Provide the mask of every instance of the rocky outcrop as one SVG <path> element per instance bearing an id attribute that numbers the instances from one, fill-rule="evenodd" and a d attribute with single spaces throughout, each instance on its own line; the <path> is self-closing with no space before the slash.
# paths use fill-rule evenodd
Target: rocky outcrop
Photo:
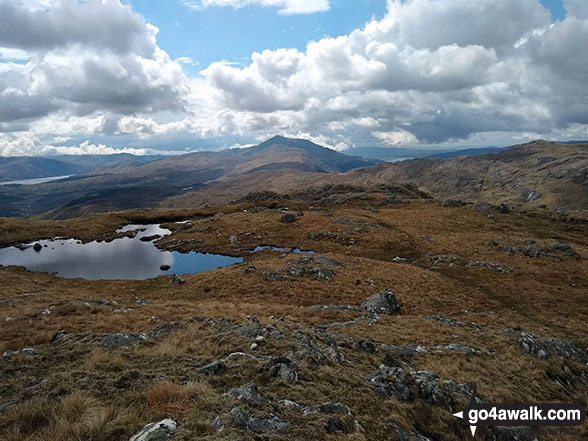
<path id="1" fill-rule="evenodd" d="M 286 224 L 290 224 L 296 222 L 297 220 L 297 218 L 296 214 L 292 213 L 283 213 L 281 217 L 281 222 Z"/>
<path id="2" fill-rule="evenodd" d="M 178 425 L 176 421 L 169 419 L 165 419 L 159 422 L 149 424 L 136 434 L 131 437 L 129 441 L 165 441 L 176 432 Z"/>
<path id="3" fill-rule="evenodd" d="M 563 339 L 554 337 L 539 337 L 521 330 L 518 343 L 522 350 L 526 353 L 541 359 L 546 359 L 553 355 L 558 355 L 567 358 L 575 358 L 584 363 L 588 363 L 588 355 L 582 350 Z"/>
<path id="4" fill-rule="evenodd" d="M 226 364 L 224 361 L 220 360 L 213 362 L 202 367 L 198 370 L 201 373 L 207 375 L 219 375 L 223 374 L 226 370 L 227 369 Z"/>
<path id="5" fill-rule="evenodd" d="M 101 341 L 102 345 L 109 349 L 115 349 L 129 347 L 133 346 L 139 343 L 147 340 L 148 335 L 144 333 L 129 333 L 119 332 L 105 335 Z"/>
<path id="6" fill-rule="evenodd" d="M 361 306 L 365 310 L 370 313 L 389 315 L 400 311 L 400 305 L 396 296 L 393 291 L 388 288 L 369 297 Z"/>
<path id="7" fill-rule="evenodd" d="M 242 386 L 230 390 L 227 395 L 233 398 L 243 401 L 249 402 L 255 404 L 261 404 L 265 402 L 265 399 L 259 394 L 256 383 L 251 382 Z"/>
<path id="8" fill-rule="evenodd" d="M 249 416 L 247 412 L 241 407 L 235 407 L 226 415 L 220 416 L 215 418 L 212 424 L 213 428 L 218 432 L 223 432 L 226 426 L 233 427 L 241 431 L 248 431 L 270 435 L 287 432 L 291 427 L 291 422 L 274 415 L 269 415 L 263 418 L 253 417 Z"/>

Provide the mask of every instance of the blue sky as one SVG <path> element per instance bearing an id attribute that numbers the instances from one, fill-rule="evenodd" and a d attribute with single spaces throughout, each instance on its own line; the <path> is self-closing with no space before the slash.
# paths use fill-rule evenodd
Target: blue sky
<path id="1" fill-rule="evenodd" d="M 83 0 L 0 0 L 0 156 L 66 153 L 148 153 L 156 151 L 217 149 L 256 143 L 277 134 L 308 139 L 339 150 L 360 146 L 432 148 L 509 145 L 537 139 L 565 140 L 588 139 L 588 0 Z"/>
<path id="2" fill-rule="evenodd" d="M 244 64 L 249 64 L 251 54 L 255 51 L 260 52 L 265 49 L 292 48 L 304 50 L 309 41 L 345 35 L 361 27 L 373 18 L 382 18 L 386 12 L 386 0 L 331 0 L 329 11 L 306 15 L 281 15 L 276 13 L 277 8 L 252 5 L 237 9 L 226 7 L 210 7 L 200 10 L 194 10 L 185 6 L 182 0 L 126 0 L 135 10 L 144 16 L 146 20 L 159 28 L 158 44 L 174 58 L 189 57 L 196 63 L 192 66 L 186 66 L 185 70 L 191 74 L 195 74 L 213 62 L 223 60 Z M 542 4 L 551 11 L 553 20 L 562 20 L 566 13 L 561 0 L 541 0 Z"/>
<path id="3" fill-rule="evenodd" d="M 132 7 L 160 29 L 158 40 L 159 45 L 173 57 L 190 57 L 196 62 L 196 66 L 188 66 L 186 70 L 193 73 L 215 61 L 225 60 L 238 63 L 249 63 L 251 54 L 255 51 L 260 52 L 266 49 L 293 48 L 303 50 L 309 41 L 344 35 L 362 26 L 374 17 L 380 18 L 386 13 L 386 2 L 382 0 L 331 0 L 329 11 L 312 14 L 282 15 L 276 13 L 278 8 L 253 5 L 237 9 L 229 7 L 210 7 L 200 10 L 189 9 L 181 0 L 128 0 Z"/>

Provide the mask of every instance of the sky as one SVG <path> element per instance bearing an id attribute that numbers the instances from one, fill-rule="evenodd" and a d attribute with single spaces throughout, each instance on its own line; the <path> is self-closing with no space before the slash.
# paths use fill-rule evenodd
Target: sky
<path id="1" fill-rule="evenodd" d="M 255 144 L 277 134 L 305 138 L 338 150 L 366 146 L 430 148 L 511 145 L 537 139 L 566 140 L 588 139 L 588 0 L 83 0 L 0 0 L 0 156 L 70 154 L 151 153 L 211 150 Z"/>

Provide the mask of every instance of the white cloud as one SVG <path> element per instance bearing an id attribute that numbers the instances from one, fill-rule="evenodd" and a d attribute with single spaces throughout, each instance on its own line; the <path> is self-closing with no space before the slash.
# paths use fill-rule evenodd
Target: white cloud
<path id="1" fill-rule="evenodd" d="M 355 143 L 395 145 L 476 141 L 488 143 L 533 135 L 568 139 L 588 133 L 588 17 L 584 0 L 565 0 L 568 18 L 551 24 L 550 13 L 536 0 L 388 0 L 388 13 L 345 35 L 310 42 L 304 50 L 283 48 L 252 53 L 249 63 L 218 61 L 204 68 L 198 77 L 187 78 L 181 68 L 192 61 L 188 56 L 173 60 L 157 44 L 157 29 L 117 0 L 0 0 L 0 75 L 0 153 L 43 151 L 45 145 L 67 147 L 55 137 L 95 138 L 101 134 L 149 139 L 182 135 L 200 138 L 246 137 L 259 140 L 277 134 L 299 136 L 340 150 Z M 205 0 L 188 2 L 194 7 L 224 6 L 243 7 L 251 4 L 278 7 L 282 13 L 305 12 L 328 8 L 328 1 L 244 0 Z M 224 146 L 232 144 L 234 139 L 218 142 Z"/>
<path id="2" fill-rule="evenodd" d="M 418 139 L 411 133 L 406 131 L 395 131 L 391 132 L 372 132 L 372 135 L 381 141 L 384 145 L 389 146 L 395 146 L 415 144 L 418 143 Z"/>
<path id="3" fill-rule="evenodd" d="M 237 9 L 252 5 L 268 6 L 280 8 L 279 13 L 284 15 L 305 14 L 309 14 L 327 11 L 330 9 L 329 0 L 184 0 L 183 3 L 188 7 L 192 9 L 199 10 L 212 6 L 223 7 L 232 7 Z"/>
<path id="4" fill-rule="evenodd" d="M 175 61 L 181 64 L 191 65 L 195 65 L 196 64 L 192 58 L 190 57 L 180 57 L 175 60 Z"/>

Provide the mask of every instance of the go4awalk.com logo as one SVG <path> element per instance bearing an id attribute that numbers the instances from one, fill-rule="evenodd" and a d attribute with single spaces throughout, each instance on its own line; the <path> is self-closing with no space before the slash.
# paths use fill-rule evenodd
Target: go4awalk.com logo
<path id="1" fill-rule="evenodd" d="M 569 403 L 512 404 L 495 404 L 478 402 L 475 398 L 475 388 L 470 403 L 464 410 L 453 415 L 464 420 L 470 427 L 473 437 L 478 427 L 500 426 L 507 427 L 518 427 L 522 426 L 533 427 L 566 427 L 582 425 L 586 418 L 586 412 L 585 405 Z"/>

